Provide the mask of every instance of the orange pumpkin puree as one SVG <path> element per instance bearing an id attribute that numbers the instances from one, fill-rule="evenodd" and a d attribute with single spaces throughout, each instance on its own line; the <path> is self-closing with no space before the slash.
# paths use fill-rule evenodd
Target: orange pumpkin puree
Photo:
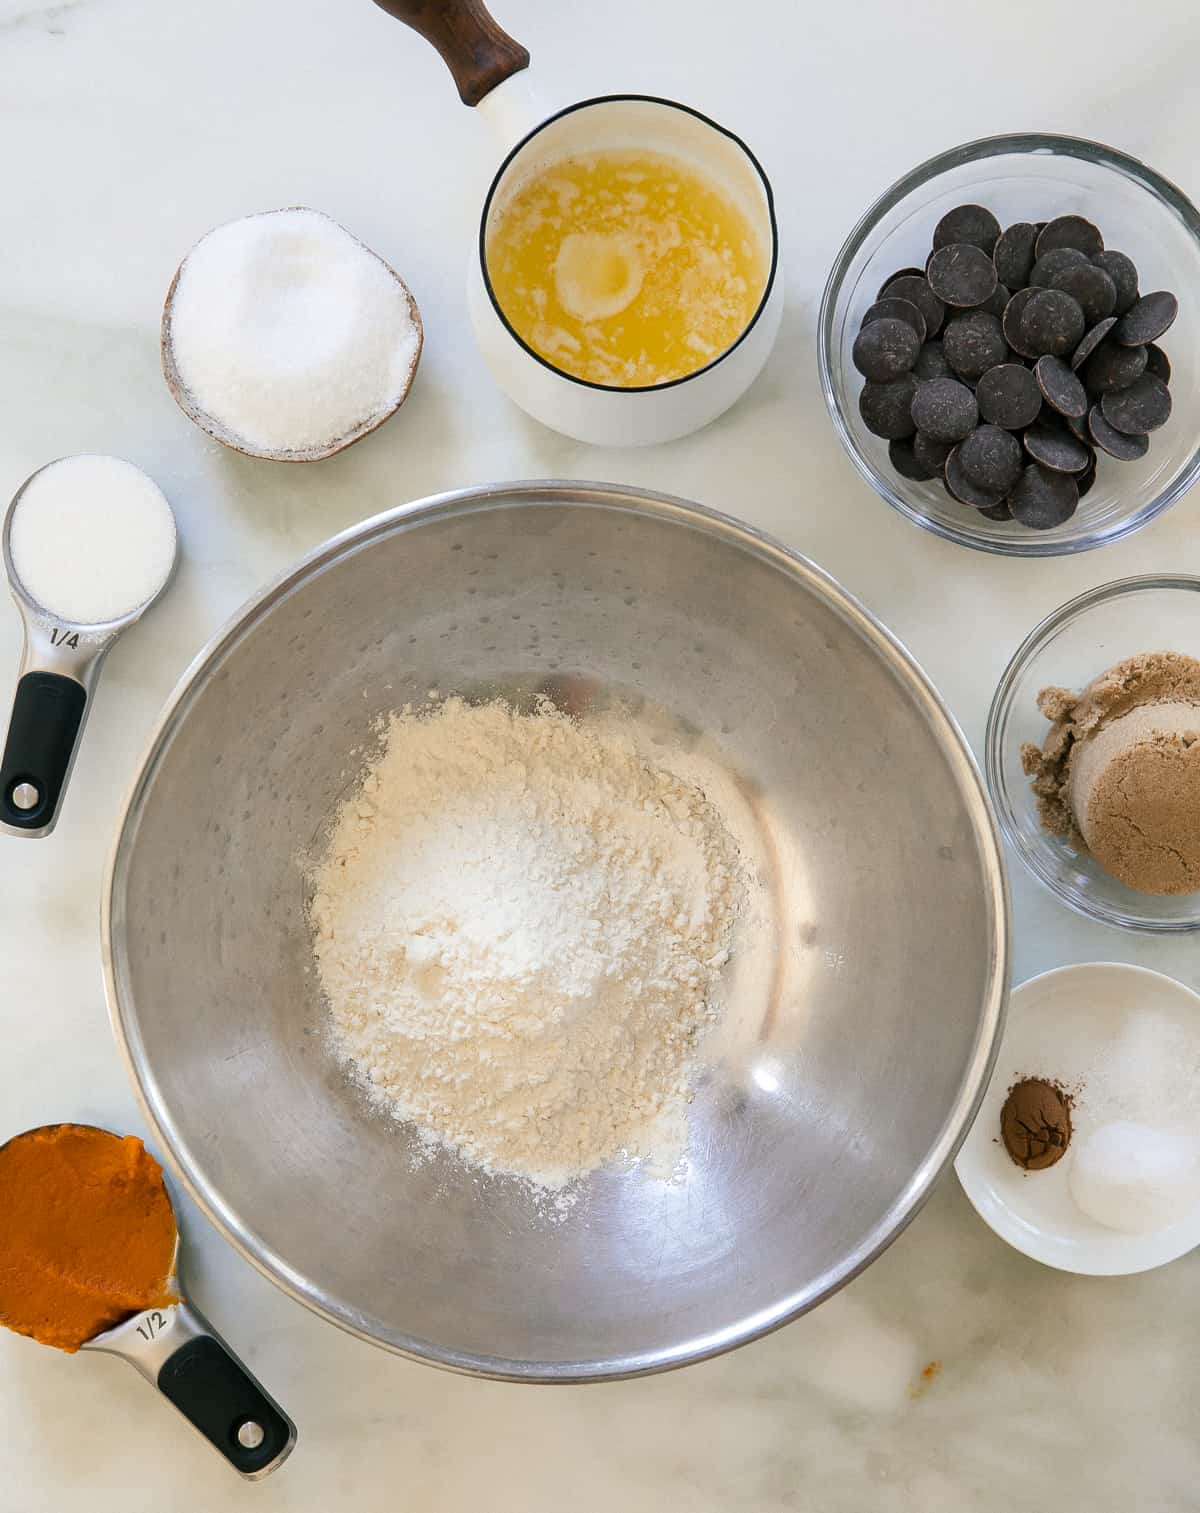
<path id="1" fill-rule="evenodd" d="M 159 1165 L 135 1136 L 121 1137 L 94 1128 L 66 1123 L 32 1130 L 0 1146 L 0 1322 L 17 1332 L 69 1352 L 138 1311 L 178 1300 L 169 1289 L 176 1243 L 176 1223 Z"/>

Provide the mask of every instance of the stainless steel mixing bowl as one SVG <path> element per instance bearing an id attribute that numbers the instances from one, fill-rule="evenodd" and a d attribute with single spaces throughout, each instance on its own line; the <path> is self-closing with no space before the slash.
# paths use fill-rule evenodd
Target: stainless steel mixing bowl
<path id="1" fill-rule="evenodd" d="M 229 1240 L 281 1288 L 348 1330 L 413 1357 L 490 1376 L 547 1382 L 613 1377 L 677 1366 L 747 1341 L 818 1303 L 875 1257 L 911 1218 L 965 1133 L 986 1083 L 1007 988 L 1006 883 L 989 807 L 965 744 L 931 687 L 893 638 L 819 570 L 743 525 L 680 501 L 602 485 L 540 483 L 465 490 L 388 512 L 334 539 L 263 593 L 199 656 L 169 704 L 132 791 L 105 889 L 106 970 L 112 1015 L 151 1123 L 180 1180 Z M 758 825 L 770 911 L 769 946 L 734 983 L 731 1044 L 700 1089 L 693 1110 L 690 1173 L 674 1185 L 628 1171 L 601 1171 L 565 1218 L 544 1215 L 516 1181 L 478 1176 L 450 1158 L 414 1164 L 406 1131 L 373 1113 L 328 1053 L 310 960 L 298 861 L 347 787 L 374 717 L 429 690 L 510 691 L 577 673 L 595 681 L 676 743 L 708 745 L 735 775 Z"/>

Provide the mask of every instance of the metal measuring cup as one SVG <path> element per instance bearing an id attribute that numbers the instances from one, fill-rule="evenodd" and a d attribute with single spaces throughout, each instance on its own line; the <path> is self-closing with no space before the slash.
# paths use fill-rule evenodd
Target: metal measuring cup
<path id="1" fill-rule="evenodd" d="M 282 1465 L 296 1444 L 297 1428 L 205 1318 L 185 1297 L 178 1275 L 180 1239 L 177 1226 L 167 1291 L 178 1301 L 144 1310 L 84 1342 L 79 1349 L 103 1352 L 123 1358 L 160 1391 L 246 1480 L 260 1480 Z M 13 1137 L 16 1141 L 37 1132 L 31 1129 Z M 115 1140 L 121 1137 L 102 1129 Z"/>
<path id="2" fill-rule="evenodd" d="M 14 563 L 11 542 L 13 521 L 25 491 L 45 467 L 27 478 L 8 505 L 0 538 L 5 574 L 23 623 L 23 649 L 7 738 L 0 764 L 0 828 L 31 838 L 45 837 L 54 830 L 103 661 L 120 635 L 140 619 L 170 584 L 175 563 L 155 593 L 117 619 L 92 625 L 64 619 L 40 604 L 23 585 Z"/>

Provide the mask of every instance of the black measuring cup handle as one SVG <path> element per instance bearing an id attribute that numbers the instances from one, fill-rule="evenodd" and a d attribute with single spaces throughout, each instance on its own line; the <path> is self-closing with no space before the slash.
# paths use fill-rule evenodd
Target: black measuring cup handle
<path id="1" fill-rule="evenodd" d="M 298 1438 L 294 1424 L 196 1308 L 183 1298 L 139 1313 L 87 1342 L 83 1347 L 123 1358 L 166 1397 L 236 1471 L 249 1480 L 257 1480 L 277 1469 L 288 1457 Z"/>
<path id="2" fill-rule="evenodd" d="M 26 672 L 18 682 L 0 770 L 0 819 L 13 828 L 34 831 L 51 824 L 58 810 L 74 756 L 87 706 L 88 692 L 80 682 L 61 673 L 39 670 Z"/>
<path id="3" fill-rule="evenodd" d="M 200 1315 L 188 1306 L 196 1332 L 164 1360 L 157 1374 L 157 1387 L 242 1475 L 256 1480 L 277 1468 L 292 1450 L 296 1437 L 295 1426 Z"/>

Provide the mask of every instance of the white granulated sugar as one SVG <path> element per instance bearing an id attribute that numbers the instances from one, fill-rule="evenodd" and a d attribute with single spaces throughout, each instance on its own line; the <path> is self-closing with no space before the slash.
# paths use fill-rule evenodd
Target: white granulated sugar
<path id="1" fill-rule="evenodd" d="M 323 854 L 310 872 L 313 949 L 336 1049 L 377 1102 L 478 1167 L 556 1190 L 618 1156 L 645 1158 L 655 1171 L 669 1172 L 685 1151 L 687 1109 L 700 1039 L 718 1016 L 717 989 L 746 885 L 737 842 L 699 788 L 644 761 L 628 731 L 581 725 L 547 706 L 526 716 L 499 702 L 475 707 L 453 698 L 430 710 L 393 715 L 381 753 L 338 812 Z"/>
<path id="2" fill-rule="evenodd" d="M 1120 989 L 1111 986 L 1098 992 L 1064 993 L 1049 1001 L 1037 1024 L 1037 1056 L 1012 1069 L 1019 1076 L 1047 1076 L 1061 1081 L 1072 1095 L 1072 1142 L 1063 1161 L 1072 1195 L 1082 1211 L 1109 1228 L 1141 1234 L 1177 1221 L 1193 1208 L 1200 1195 L 1200 1024 L 1191 1008 L 1161 996 L 1148 1002 L 1122 998 Z"/>
<path id="3" fill-rule="evenodd" d="M 1144 1234 L 1158 1231 L 1185 1218 L 1200 1199 L 1200 1142 L 1186 1135 L 1169 1134 L 1143 1124 L 1122 1120 L 1101 1125 L 1076 1145 L 1068 1169 L 1069 1190 L 1080 1209 L 1098 1223 L 1125 1233 Z"/>
<path id="4" fill-rule="evenodd" d="M 1082 1101 L 1106 1120 L 1138 1121 L 1163 1132 L 1200 1138 L 1200 1027 L 1175 1016 L 1149 1008 L 1130 1015 L 1117 1036 L 1100 1047 L 1083 1073 Z"/>
<path id="5" fill-rule="evenodd" d="M 256 215 L 218 227 L 201 239 L 184 260 L 169 308 L 168 338 L 177 376 L 196 409 L 209 416 L 228 437 L 254 453 L 311 452 L 357 435 L 395 407 L 407 391 L 421 346 L 419 317 L 408 289 L 385 263 L 331 218 L 310 209 L 291 209 Z"/>
<path id="6" fill-rule="evenodd" d="M 98 625 L 124 617 L 154 598 L 169 577 L 176 556 L 177 536 L 172 510 L 158 486 L 137 467 L 117 457 L 86 454 L 59 459 L 34 474 L 21 492 L 11 523 L 10 548 L 15 573 L 28 595 L 53 616 L 81 625 Z"/>

